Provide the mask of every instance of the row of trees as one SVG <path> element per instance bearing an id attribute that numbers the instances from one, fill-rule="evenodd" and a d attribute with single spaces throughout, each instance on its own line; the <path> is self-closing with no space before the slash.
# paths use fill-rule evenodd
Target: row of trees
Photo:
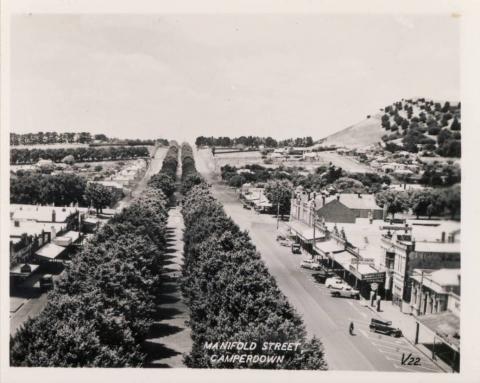
<path id="1" fill-rule="evenodd" d="M 64 159 L 72 157 L 75 162 L 112 160 L 123 160 L 137 158 L 149 157 L 149 152 L 147 148 L 143 146 L 111 146 L 107 147 L 83 147 L 69 148 L 47 149 L 18 149 L 12 148 L 10 151 L 10 164 L 14 165 L 35 163 L 42 159 L 49 159 L 55 162 L 62 162 Z"/>
<path id="2" fill-rule="evenodd" d="M 381 208 L 386 205 L 387 211 L 393 217 L 398 213 L 405 212 L 411 209 L 417 217 L 428 217 L 429 219 L 433 216 L 448 216 L 452 219 L 459 219 L 461 212 L 461 188 L 459 184 L 448 188 L 426 189 L 414 191 L 385 191 L 376 194 L 376 202 Z"/>
<path id="3" fill-rule="evenodd" d="M 230 147 L 240 145 L 247 147 L 257 147 L 263 146 L 268 148 L 272 148 L 288 146 L 303 147 L 308 147 L 314 144 L 312 137 L 300 137 L 277 141 L 271 137 L 244 136 L 232 138 L 228 137 L 210 137 L 198 136 L 195 142 L 195 146 L 208 146 L 213 147 L 217 146 L 222 147 Z"/>
<path id="4" fill-rule="evenodd" d="M 29 145 L 56 144 L 68 143 L 71 144 L 85 144 L 98 145 L 105 144 L 126 145 L 130 145 L 134 146 L 139 145 L 155 145 L 156 142 L 161 145 L 168 146 L 169 144 L 168 140 L 160 138 L 158 139 L 147 139 L 143 140 L 139 139 L 124 139 L 110 138 L 103 134 L 92 134 L 88 132 L 80 132 L 76 133 L 72 132 L 61 133 L 55 132 L 39 132 L 35 133 L 28 133 L 24 134 L 10 133 L 10 146 Z"/>
<path id="5" fill-rule="evenodd" d="M 147 337 L 152 327 L 156 304 L 155 300 L 161 286 L 162 256 L 165 245 L 165 232 L 167 216 L 166 198 L 161 191 L 149 186 L 140 197 L 136 198 L 131 205 L 113 218 L 99 230 L 92 240 L 86 243 L 82 251 L 75 255 L 53 291 L 49 293 L 47 305 L 38 317 L 28 320 L 11 340 L 10 359 L 11 366 L 62 367 L 138 367 L 143 366 L 146 356 L 140 345 Z"/>
<path id="6" fill-rule="evenodd" d="M 331 186 L 340 192 L 351 193 L 373 193 L 381 190 L 383 184 L 390 184 L 391 180 L 389 176 L 385 175 L 379 175 L 375 173 L 351 173 L 333 165 L 318 167 L 314 173 L 305 174 L 301 168 L 280 167 L 275 169 L 267 168 L 257 164 L 245 166 L 246 171 L 242 172 L 237 168 L 227 164 L 221 168 L 221 175 L 223 180 L 227 182 L 229 186 L 235 187 L 239 187 L 245 183 L 265 183 L 269 181 L 289 180 L 295 187 L 300 185 L 307 189 L 320 191 L 324 187 Z"/>
<path id="7" fill-rule="evenodd" d="M 178 144 L 174 141 L 172 141 L 164 159 L 162 165 L 162 167 L 159 173 L 151 177 L 149 184 L 154 187 L 163 191 L 164 194 L 169 198 L 172 196 L 176 189 L 176 183 L 178 163 L 178 154 L 179 148 Z"/>
<path id="8" fill-rule="evenodd" d="M 183 169 L 188 170 L 183 178 L 186 183 L 182 212 L 185 222 L 184 243 L 185 241 L 182 291 L 190 310 L 190 325 L 192 330 L 193 348 L 185 360 L 188 367 L 203 368 L 267 368 L 290 369 L 326 369 L 323 346 L 317 338 L 307 340 L 305 329 L 301 319 L 278 288 L 274 280 L 265 266 L 246 232 L 242 232 L 239 228 L 225 213 L 222 206 L 210 193 L 208 187 L 196 171 L 190 147 L 184 144 L 182 148 Z M 232 351 L 212 351 L 204 347 L 206 342 L 224 342 L 233 340 L 247 342 L 254 341 L 260 344 L 264 342 L 300 342 L 300 348 L 296 351 L 286 351 L 284 361 L 276 365 L 232 362 L 213 362 L 210 358 L 211 354 L 226 355 Z M 275 355 L 273 351 L 263 351 L 257 350 L 240 352 L 270 355 Z M 192 176 L 199 177 L 199 184 L 192 186 L 189 181 Z"/>
<path id="9" fill-rule="evenodd" d="M 65 206 L 78 203 L 79 206 L 93 206 L 98 211 L 106 207 L 114 205 L 117 201 L 123 197 L 123 192 L 112 190 L 100 184 L 94 183 L 87 183 L 84 177 L 68 173 L 64 173 L 55 175 L 27 174 L 11 178 L 10 185 L 10 202 L 21 204 L 38 204 L 42 205 L 53 204 L 57 206 Z"/>

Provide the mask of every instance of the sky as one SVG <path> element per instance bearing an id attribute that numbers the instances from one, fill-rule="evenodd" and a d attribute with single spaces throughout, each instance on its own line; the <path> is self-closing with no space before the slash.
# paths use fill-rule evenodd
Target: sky
<path id="1" fill-rule="evenodd" d="M 122 138 L 161 138 L 192 141 L 198 136 L 237 136 L 246 135 L 269 136 L 279 139 L 302 136 L 320 139 L 360 121 L 380 108 L 403 98 L 419 97 L 458 101 L 460 96 L 459 20 L 445 15 L 277 15 L 254 14 L 196 15 L 37 15 L 15 15 L 11 20 L 11 131 L 20 133 L 44 131 L 70 132 L 87 131 Z"/>

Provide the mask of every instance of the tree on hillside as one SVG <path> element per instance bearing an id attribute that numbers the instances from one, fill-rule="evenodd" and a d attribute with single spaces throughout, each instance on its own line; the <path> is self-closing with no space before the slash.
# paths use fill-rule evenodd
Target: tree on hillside
<path id="1" fill-rule="evenodd" d="M 114 199 L 114 195 L 108 188 L 101 184 L 95 183 L 90 183 L 87 187 L 85 193 L 85 198 L 90 204 L 92 206 L 96 209 L 96 211 L 101 213 L 103 208 L 110 206 Z"/>
<path id="2" fill-rule="evenodd" d="M 269 201 L 274 207 L 274 208 L 278 208 L 281 215 L 289 214 L 290 210 L 290 201 L 292 197 L 292 190 L 293 186 L 291 182 L 286 180 L 282 180 L 280 181 L 269 181 L 265 188 L 265 194 Z"/>
<path id="3" fill-rule="evenodd" d="M 451 130 L 456 131 L 462 130 L 461 129 L 461 125 L 457 118 L 458 117 L 454 117 L 454 118 L 451 125 Z"/>

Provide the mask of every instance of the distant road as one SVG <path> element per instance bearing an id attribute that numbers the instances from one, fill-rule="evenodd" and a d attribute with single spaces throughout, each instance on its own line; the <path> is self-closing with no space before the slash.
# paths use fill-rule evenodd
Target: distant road
<path id="1" fill-rule="evenodd" d="M 159 147 L 156 151 L 154 156 L 151 160 L 145 173 L 143 177 L 135 187 L 132 192 L 132 196 L 127 196 L 120 201 L 117 205 L 116 208 L 120 210 L 128 205 L 134 197 L 139 196 L 143 192 L 152 176 L 160 171 L 163 163 L 163 160 L 169 148 L 163 147 Z"/>
<path id="2" fill-rule="evenodd" d="M 364 164 L 360 163 L 356 161 L 350 157 L 342 156 L 334 152 L 324 151 L 326 152 L 319 152 L 318 154 L 320 158 L 327 162 L 332 162 L 335 166 L 340 167 L 344 170 L 350 172 L 362 173 L 373 172 L 374 170 L 370 167 Z"/>

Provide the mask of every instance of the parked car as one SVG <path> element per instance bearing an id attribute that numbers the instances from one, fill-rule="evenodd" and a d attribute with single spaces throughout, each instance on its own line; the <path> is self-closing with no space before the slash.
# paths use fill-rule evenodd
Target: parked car
<path id="1" fill-rule="evenodd" d="M 293 254 L 301 254 L 301 248 L 300 244 L 296 243 L 293 243 L 291 246 L 291 250 Z"/>
<path id="2" fill-rule="evenodd" d="M 291 245 L 291 241 L 284 236 L 282 235 L 277 235 L 276 241 L 277 240 L 281 246 L 290 247 Z"/>
<path id="3" fill-rule="evenodd" d="M 370 331 L 374 332 L 383 333 L 383 334 L 397 337 L 401 337 L 402 335 L 402 331 L 398 328 L 393 327 L 391 321 L 383 321 L 378 319 L 372 318 L 371 321 L 370 326 L 369 324 Z"/>
<path id="4" fill-rule="evenodd" d="M 314 270 L 319 270 L 321 269 L 321 265 L 316 261 L 314 260 L 310 260 L 306 259 L 308 260 L 302 260 L 300 267 L 309 269 Z"/>
<path id="5" fill-rule="evenodd" d="M 313 279 L 314 278 L 316 282 L 321 283 L 325 283 L 327 279 L 333 277 L 335 273 L 323 270 L 320 270 L 320 272 L 312 274 Z"/>
<path id="6" fill-rule="evenodd" d="M 330 292 L 332 297 L 342 297 L 358 299 L 360 298 L 360 294 L 359 291 L 345 284 L 341 285 L 335 285 L 331 287 L 331 291 Z"/>
<path id="7" fill-rule="evenodd" d="M 343 286 L 344 282 L 342 279 L 337 276 L 333 276 L 333 277 L 326 279 L 325 284 L 327 288 L 330 288 L 334 286 Z"/>
<path id="8" fill-rule="evenodd" d="M 54 284 L 53 283 L 53 278 L 51 274 L 46 274 L 40 278 L 40 289 L 43 291 L 47 291 L 53 288 Z"/>

